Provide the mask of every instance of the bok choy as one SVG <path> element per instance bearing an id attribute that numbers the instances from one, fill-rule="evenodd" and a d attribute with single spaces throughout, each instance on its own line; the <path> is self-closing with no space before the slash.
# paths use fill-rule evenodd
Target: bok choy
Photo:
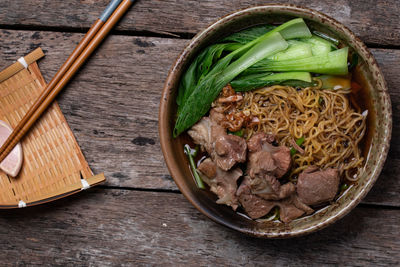
<path id="1" fill-rule="evenodd" d="M 232 58 L 237 50 L 233 52 L 224 58 L 217 62 L 215 67 L 200 82 L 194 89 L 190 96 L 186 100 L 181 109 L 179 109 L 178 117 L 175 125 L 174 134 L 175 137 L 196 123 L 202 116 L 206 114 L 215 98 L 218 96 L 223 87 L 244 70 L 260 60 L 275 53 L 286 49 L 288 45 L 279 33 L 276 32 L 271 34 L 266 38 L 261 39 L 261 41 L 255 45 L 237 60 L 231 63 Z"/>
<path id="2" fill-rule="evenodd" d="M 337 48 L 334 44 L 328 41 L 317 36 L 313 35 L 312 37 L 308 38 L 304 38 L 300 39 L 300 42 L 306 43 L 310 45 L 311 46 L 312 54 L 314 56 L 327 54 L 333 50 L 336 50 Z"/>
<path id="3" fill-rule="evenodd" d="M 187 73 L 186 73 L 180 86 L 180 90 L 177 101 L 178 107 L 177 119 L 173 133 L 175 137 L 196 123 L 200 118 L 206 114 L 215 98 L 216 98 L 224 86 L 245 70 L 254 64 L 265 58 L 273 55 L 287 48 L 288 44 L 285 39 L 301 38 L 310 37 L 311 33 L 302 19 L 298 18 L 287 22 L 275 28 L 252 40 L 247 43 L 240 46 L 236 45 L 237 49 L 217 61 L 215 56 L 220 56 L 223 50 L 229 46 L 229 44 L 222 48 L 215 48 L 217 52 L 202 52 L 190 67 Z M 211 68 L 201 69 L 199 64 L 204 60 L 205 57 L 210 62 L 216 61 Z M 192 66 L 191 74 L 187 74 Z"/>
<path id="4" fill-rule="evenodd" d="M 311 45 L 310 45 L 306 43 L 294 40 L 289 40 L 288 43 L 289 45 L 287 49 L 267 58 L 266 60 L 273 60 L 278 61 L 282 60 L 297 59 L 310 57 L 313 55 Z"/>
<path id="5" fill-rule="evenodd" d="M 304 71 L 323 74 L 340 75 L 346 75 L 348 72 L 347 60 L 348 56 L 348 47 L 347 47 L 334 51 L 325 54 L 301 59 L 276 61 L 270 60 L 267 61 L 265 60 L 249 68 L 248 73 L 256 73 L 274 71 L 284 72 L 285 71 Z"/>
<path id="6" fill-rule="evenodd" d="M 236 91 L 240 92 L 245 91 L 249 91 L 255 89 L 272 85 L 276 85 L 283 84 L 288 81 L 303 81 L 302 86 L 312 86 L 312 80 L 310 72 L 287 72 L 285 73 L 281 73 L 259 74 L 251 75 L 240 78 L 233 80 L 230 84 Z"/>

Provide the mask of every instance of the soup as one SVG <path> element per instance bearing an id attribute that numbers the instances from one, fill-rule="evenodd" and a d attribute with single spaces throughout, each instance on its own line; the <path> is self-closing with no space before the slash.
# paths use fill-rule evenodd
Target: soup
<path id="1" fill-rule="evenodd" d="M 365 156 L 360 149 L 367 127 L 368 109 L 356 99 L 362 88 L 348 70 L 348 51 L 346 47 L 339 48 L 334 44 L 309 33 L 304 28 L 305 23 L 300 19 L 296 19 L 277 27 L 269 26 L 258 27 L 226 38 L 223 43 L 206 48 L 189 68 L 181 83 L 178 99 L 178 115 L 174 134 L 178 135 L 186 131 L 191 140 L 185 150 L 191 160 L 192 171 L 199 187 L 203 188 L 205 183 L 218 198 L 216 202 L 230 206 L 235 210 L 241 209 L 253 219 L 278 219 L 285 223 L 304 215 L 312 213 L 322 205 L 330 204 L 350 184 L 355 182 L 365 161 Z M 201 152 L 193 160 L 195 144 Z M 293 37 L 293 24 L 296 32 L 307 36 Z M 288 39 L 286 44 L 280 40 L 283 35 Z M 282 36 L 274 35 L 280 27 Z M 281 26 L 291 24 L 286 28 Z"/>

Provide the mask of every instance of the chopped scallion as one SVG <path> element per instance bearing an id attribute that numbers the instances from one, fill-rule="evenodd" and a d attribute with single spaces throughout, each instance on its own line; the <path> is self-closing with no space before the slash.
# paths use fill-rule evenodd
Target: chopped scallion
<path id="1" fill-rule="evenodd" d="M 187 143 L 184 147 L 184 151 L 185 153 L 188 157 L 190 166 L 197 185 L 199 189 L 205 189 L 204 183 L 203 182 L 198 172 L 194 161 L 193 154 L 197 153 L 198 152 L 194 149 L 191 149 L 189 145 Z"/>

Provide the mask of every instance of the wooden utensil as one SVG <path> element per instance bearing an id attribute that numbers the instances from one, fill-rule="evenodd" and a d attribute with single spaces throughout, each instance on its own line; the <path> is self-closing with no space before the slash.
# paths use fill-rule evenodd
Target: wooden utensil
<path id="1" fill-rule="evenodd" d="M 50 104 L 82 65 L 102 41 L 132 4 L 135 0 L 112 0 L 97 21 L 92 26 L 88 32 L 75 49 L 70 56 L 47 86 L 43 92 L 38 98 L 15 128 L 12 133 L 5 142 L 0 149 L 0 161 L 1 163 L 4 159 L 21 139 Z"/>

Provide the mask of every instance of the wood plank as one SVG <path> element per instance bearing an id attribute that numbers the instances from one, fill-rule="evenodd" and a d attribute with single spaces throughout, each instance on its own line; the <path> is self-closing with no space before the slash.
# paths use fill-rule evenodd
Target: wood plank
<path id="1" fill-rule="evenodd" d="M 160 148 L 157 129 L 158 103 L 163 84 L 170 66 L 187 41 L 176 39 L 137 37 L 131 36 L 111 36 L 66 89 L 59 99 L 61 107 L 90 165 L 96 173 L 104 172 L 108 180 L 107 185 L 140 188 L 177 190 L 175 185 L 165 165 Z M 50 32 L 13 31 L 3 30 L 0 33 L 0 51 L 1 55 L 0 66 L 4 67 L 40 44 L 47 56 L 38 63 L 48 82 L 82 35 L 78 34 Z M 365 202 L 399 206 L 400 182 L 399 178 L 400 154 L 400 142 L 393 137 L 390 157 L 382 174 L 376 185 L 368 196 Z M 396 112 L 400 106 L 400 82 L 399 71 L 400 51 L 388 49 L 372 49 L 381 66 L 389 85 L 394 111 L 394 136 L 400 133 L 400 112 Z"/>
<path id="2" fill-rule="evenodd" d="M 223 0 L 219 1 L 207 0 L 202 1 L 190 0 L 183 0 L 179 1 L 173 0 L 150 0 L 146 1 L 138 1 L 117 28 L 117 30 L 130 32 L 134 31 L 159 33 L 164 34 L 174 33 L 183 34 L 194 34 L 207 26 L 220 17 L 235 10 L 251 6 L 264 4 L 267 2 L 260 0 Z M 322 0 L 290 0 L 284 2 L 315 9 L 335 18 L 355 32 L 364 42 L 383 45 L 400 45 L 399 15 L 400 7 L 396 0 L 378 1 L 369 0 L 365 1 L 359 0 L 355 1 L 341 0 L 336 1 Z M 2 0 L 0 4 L 0 24 L 4 27 L 58 27 L 76 30 L 86 30 L 96 19 L 110 0 L 101 0 L 97 1 L 91 0 L 50 1 L 44 0 Z M 271 0 L 267 3 L 281 3 L 281 0 Z"/>
<path id="3" fill-rule="evenodd" d="M 52 204 L 28 209 L 0 212 L 0 238 L 2 242 L 2 252 L 0 257 L 3 265 L 58 265 L 62 266 L 99 265 L 103 266 L 128 265 L 146 265 L 153 264 L 168 266 L 177 264 L 202 266 L 211 265 L 225 265 L 229 266 L 246 265 L 296 266 L 323 265 L 329 264 L 355 266 L 398 265 L 400 249 L 400 224 L 400 213 L 396 210 L 359 207 L 337 223 L 314 234 L 290 240 L 265 240 L 252 238 L 221 226 L 213 222 L 193 208 L 181 194 L 115 190 L 91 190 L 78 196 L 70 197 Z"/>
<path id="4" fill-rule="evenodd" d="M 89 164 L 95 173 L 104 171 L 110 185 L 156 188 L 176 189 L 175 185 L 167 171 L 159 145 L 157 123 L 159 98 L 167 72 L 177 53 L 187 41 L 153 38 L 143 38 L 123 36 L 114 36 L 107 40 L 61 95 L 60 105 L 83 150 Z M 4 56 L 0 62 L 0 66 L 5 66 L 34 47 L 41 46 L 47 56 L 38 63 L 48 82 L 82 36 L 81 34 L 14 31 L 2 31 L 0 35 L 1 42 L 0 51 Z M 132 183 L 132 178 L 139 183 Z"/>

